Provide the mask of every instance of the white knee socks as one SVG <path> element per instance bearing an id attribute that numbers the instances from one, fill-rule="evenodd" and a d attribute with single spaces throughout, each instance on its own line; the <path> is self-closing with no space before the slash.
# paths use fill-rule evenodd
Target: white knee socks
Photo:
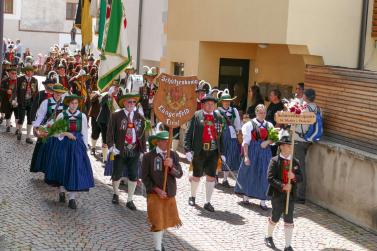
<path id="1" fill-rule="evenodd" d="M 133 200 L 133 196 L 137 185 L 137 182 L 135 181 L 130 181 L 129 179 L 128 184 L 128 195 L 127 202 L 129 202 Z"/>
<path id="2" fill-rule="evenodd" d="M 119 195 L 119 190 L 120 180 L 116 181 L 112 181 L 112 183 L 114 194 Z"/>
<path id="3" fill-rule="evenodd" d="M 223 176 L 223 181 L 227 181 L 227 179 L 229 175 L 229 171 L 225 171 L 223 172 L 224 178 Z"/>
<path id="4" fill-rule="evenodd" d="M 107 159 L 108 147 L 102 147 L 103 162 L 107 161 Z"/>
<path id="5" fill-rule="evenodd" d="M 59 192 L 62 193 L 62 192 L 65 193 L 66 191 L 64 187 L 65 186 L 60 186 L 59 188 Z"/>
<path id="6" fill-rule="evenodd" d="M 161 251 L 162 247 L 162 243 L 163 235 L 164 231 L 161 231 L 157 232 L 152 232 L 153 236 L 154 246 L 155 250 Z"/>
<path id="7" fill-rule="evenodd" d="M 196 197 L 197 192 L 199 185 L 199 181 L 197 181 L 191 180 L 191 197 Z"/>
<path id="8" fill-rule="evenodd" d="M 272 222 L 270 218 L 268 220 L 267 228 L 267 232 L 266 237 L 269 238 L 267 237 L 272 237 L 274 229 L 276 225 L 276 223 Z"/>
<path id="9" fill-rule="evenodd" d="M 213 180 L 212 182 L 206 181 L 206 203 L 210 203 L 212 195 L 214 190 L 215 184 L 215 183 Z"/>
<path id="10" fill-rule="evenodd" d="M 293 233 L 293 230 L 294 224 L 285 223 L 284 225 L 285 241 L 285 247 L 287 247 L 291 246 L 291 242 Z"/>
<path id="11" fill-rule="evenodd" d="M 27 138 L 30 138 L 31 135 L 32 125 L 29 125 L 28 123 L 27 128 Z"/>
<path id="12" fill-rule="evenodd" d="M 97 140 L 95 139 L 91 139 L 91 147 L 94 148 L 96 147 L 96 144 Z"/>
<path id="13" fill-rule="evenodd" d="M 9 127 L 10 125 L 10 119 L 6 119 L 6 127 Z"/>
<path id="14" fill-rule="evenodd" d="M 75 198 L 75 192 L 69 192 L 68 195 L 69 200 L 73 200 L 72 199 L 74 200 Z"/>

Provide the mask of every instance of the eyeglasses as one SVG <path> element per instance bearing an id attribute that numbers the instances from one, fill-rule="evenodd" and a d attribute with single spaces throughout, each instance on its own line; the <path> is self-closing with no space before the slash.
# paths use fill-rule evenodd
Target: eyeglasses
<path id="1" fill-rule="evenodd" d="M 128 104 L 136 104 L 136 101 L 132 100 L 131 101 L 127 101 Z"/>

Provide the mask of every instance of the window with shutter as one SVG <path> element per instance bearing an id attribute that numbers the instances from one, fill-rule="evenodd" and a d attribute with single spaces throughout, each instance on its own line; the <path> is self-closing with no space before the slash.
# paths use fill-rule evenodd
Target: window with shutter
<path id="1" fill-rule="evenodd" d="M 3 1 L 4 5 L 4 13 L 9 14 L 13 14 L 13 0 L 5 0 Z"/>
<path id="2" fill-rule="evenodd" d="M 377 39 L 377 0 L 374 0 L 373 10 L 372 27 L 372 38 L 373 38 Z"/>

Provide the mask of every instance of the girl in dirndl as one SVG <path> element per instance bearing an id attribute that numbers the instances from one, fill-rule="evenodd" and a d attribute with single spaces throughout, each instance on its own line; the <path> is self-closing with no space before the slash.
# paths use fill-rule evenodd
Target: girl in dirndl
<path id="1" fill-rule="evenodd" d="M 55 145 L 55 146 L 51 151 L 51 158 L 46 175 L 46 181 L 60 185 L 59 202 L 65 202 L 65 192 L 68 191 L 69 202 L 68 207 L 75 210 L 77 207 L 75 196 L 77 192 L 89 191 L 90 188 L 94 187 L 94 181 L 91 164 L 87 154 L 88 142 L 88 127 L 86 115 L 79 111 L 78 108 L 83 98 L 74 94 L 64 98 L 64 104 L 69 108 L 57 116 L 57 120 L 65 120 L 68 126 L 68 130 L 59 136 L 60 143 Z"/>
<path id="2" fill-rule="evenodd" d="M 262 210 L 267 210 L 266 201 L 268 198 L 267 194 L 268 184 L 268 166 L 272 156 L 270 146 L 273 142 L 268 139 L 268 129 L 274 127 L 271 123 L 265 120 L 266 114 L 266 109 L 264 105 L 258 105 L 255 110 L 256 114 L 256 118 L 252 119 L 242 126 L 243 139 L 243 143 L 242 145 L 244 157 L 239 169 L 235 191 L 237 193 L 243 194 L 244 196 L 243 203 L 249 203 L 248 198 L 250 197 L 255 198 L 260 200 L 260 206 Z"/>
<path id="3" fill-rule="evenodd" d="M 241 161 L 240 146 L 238 142 L 237 136 L 241 130 L 241 123 L 239 114 L 237 109 L 230 106 L 231 102 L 237 97 L 233 98 L 230 96 L 228 88 L 221 92 L 221 96 L 219 100 L 222 106 L 217 109 L 226 120 L 226 127 L 223 133 L 223 139 L 225 160 L 222 164 L 223 178 L 222 185 L 229 188 L 230 186 L 228 179 L 229 173 L 233 171 L 238 171 Z"/>

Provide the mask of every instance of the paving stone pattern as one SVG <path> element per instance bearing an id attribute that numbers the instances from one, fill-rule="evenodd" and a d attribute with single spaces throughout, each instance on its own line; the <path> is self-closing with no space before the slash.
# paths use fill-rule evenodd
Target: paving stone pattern
<path id="1" fill-rule="evenodd" d="M 29 170 L 30 160 L 34 146 L 28 145 L 24 141 L 18 142 L 13 134 L 5 133 L 5 127 L 0 127 L 0 250 L 154 250 L 146 215 L 146 202 L 142 189 L 138 188 L 134 201 L 139 211 L 133 212 L 125 208 L 126 191 L 121 192 L 121 205 L 113 205 L 111 184 L 109 178 L 103 176 L 103 165 L 91 156 L 96 185 L 89 193 L 82 193 L 77 196 L 78 210 L 70 210 L 66 204 L 57 203 L 58 189 L 45 185 L 42 174 L 31 174 Z M 201 250 L 206 251 L 217 250 L 268 250 L 263 243 L 267 217 L 271 213 L 260 210 L 256 200 L 249 206 L 244 206 L 240 203 L 241 198 L 233 193 L 232 189 L 223 189 L 219 185 L 213 196 L 213 202 L 216 212 L 212 213 L 203 210 L 204 198 L 204 182 L 201 183 L 197 199 L 198 207 L 188 207 L 187 202 L 190 191 L 188 179 L 187 164 L 183 164 L 186 171 L 184 177 L 178 181 L 177 202 L 183 226 L 178 229 L 170 229 L 165 235 L 164 243 L 166 250 Z M 325 210 L 312 204 L 296 205 L 294 235 L 292 245 L 296 250 L 377 250 L 377 236 L 360 228 Z M 284 238 L 283 225 L 281 221 L 276 228 L 274 238 L 278 248 L 284 249 Z"/>

